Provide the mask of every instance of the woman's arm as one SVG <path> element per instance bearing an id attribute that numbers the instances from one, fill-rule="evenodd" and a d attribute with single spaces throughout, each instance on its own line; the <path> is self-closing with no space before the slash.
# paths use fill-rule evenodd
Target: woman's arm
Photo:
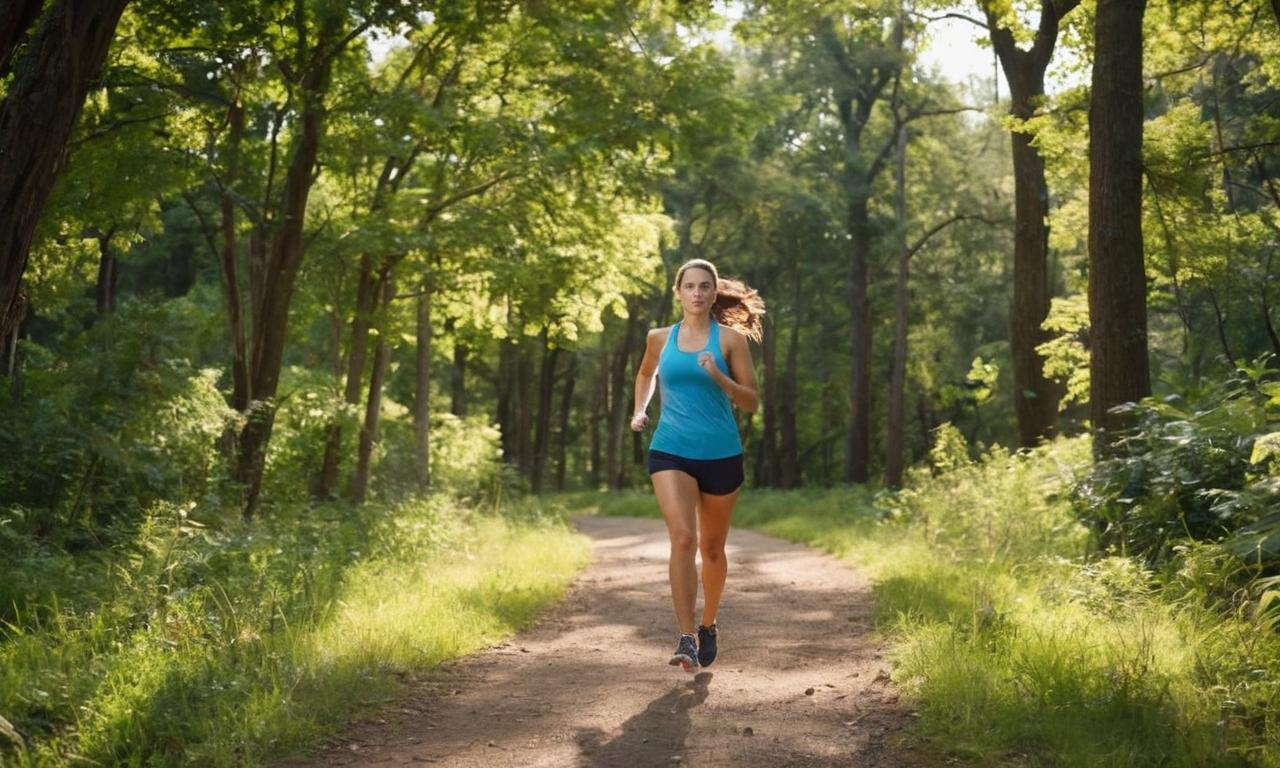
<path id="1" fill-rule="evenodd" d="M 724 375 L 715 364 L 712 354 L 705 351 L 699 358 L 699 364 L 707 371 L 730 398 L 734 405 L 745 412 L 754 412 L 759 405 L 758 388 L 749 347 L 745 336 L 732 329 L 726 329 L 721 333 L 726 345 L 725 355 L 732 377 Z"/>
<path id="2" fill-rule="evenodd" d="M 638 370 L 635 382 L 634 407 L 630 425 L 632 431 L 641 432 L 648 423 L 647 408 L 654 392 L 659 357 L 670 329 L 666 328 L 650 329 L 647 335 L 645 352 Z"/>

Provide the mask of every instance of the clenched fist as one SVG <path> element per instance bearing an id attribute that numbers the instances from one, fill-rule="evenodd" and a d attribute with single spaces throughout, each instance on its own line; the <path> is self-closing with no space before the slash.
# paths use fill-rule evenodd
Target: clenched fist
<path id="1" fill-rule="evenodd" d="M 649 419 L 646 413 L 634 414 L 630 422 L 630 427 L 633 432 L 641 432 L 648 425 Z"/>
<path id="2" fill-rule="evenodd" d="M 710 374 L 714 374 L 717 369 L 713 354 L 708 351 L 703 351 L 698 358 L 698 364 L 706 371 Z"/>

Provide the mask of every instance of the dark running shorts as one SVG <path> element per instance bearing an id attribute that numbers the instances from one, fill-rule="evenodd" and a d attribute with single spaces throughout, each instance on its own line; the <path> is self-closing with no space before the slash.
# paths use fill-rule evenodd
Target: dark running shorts
<path id="1" fill-rule="evenodd" d="M 648 466 L 650 474 L 667 470 L 676 470 L 686 473 L 694 478 L 701 493 L 716 495 L 727 495 L 738 489 L 744 481 L 744 469 L 742 454 L 727 458 L 708 460 L 689 459 L 659 451 L 649 450 Z"/>

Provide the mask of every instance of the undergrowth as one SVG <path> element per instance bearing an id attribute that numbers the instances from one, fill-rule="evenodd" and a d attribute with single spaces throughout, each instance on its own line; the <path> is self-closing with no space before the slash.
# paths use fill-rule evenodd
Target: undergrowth
<path id="1" fill-rule="evenodd" d="M 235 520 L 196 522 L 184 508 L 156 507 L 129 543 L 100 556 L 74 555 L 25 539 L 21 550 L 0 575 L 0 592 L 6 596 L 0 642 L 0 761 L 5 765 L 254 765 L 316 745 L 353 714 L 390 698 L 410 674 L 497 641 L 529 623 L 541 607 L 553 600 L 590 555 L 587 542 L 535 501 L 520 502 L 495 514 L 480 514 L 442 494 L 390 506 L 277 507 L 250 526 Z"/>

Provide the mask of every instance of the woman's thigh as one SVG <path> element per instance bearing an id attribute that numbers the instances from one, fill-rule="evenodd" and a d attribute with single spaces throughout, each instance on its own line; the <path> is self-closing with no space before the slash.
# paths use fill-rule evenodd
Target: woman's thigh
<path id="1" fill-rule="evenodd" d="M 729 532 L 732 511 L 740 492 L 736 489 L 733 493 L 721 495 L 700 494 L 697 509 L 700 545 L 722 548 Z"/>
<path id="2" fill-rule="evenodd" d="M 674 541 L 677 536 L 695 536 L 697 531 L 695 512 L 700 496 L 697 484 L 693 477 L 684 472 L 676 470 L 664 470 L 652 474 L 651 479 L 661 512 L 667 525 L 669 534 Z"/>

